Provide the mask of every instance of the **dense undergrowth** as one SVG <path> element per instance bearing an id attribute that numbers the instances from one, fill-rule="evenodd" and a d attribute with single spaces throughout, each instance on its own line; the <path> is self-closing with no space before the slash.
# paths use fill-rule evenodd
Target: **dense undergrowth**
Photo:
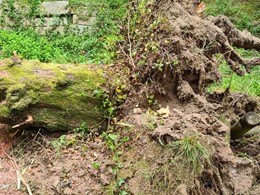
<path id="1" fill-rule="evenodd" d="M 100 0 L 90 1 L 89 0 L 73 1 L 73 0 L 68 2 L 73 5 L 80 4 L 89 3 L 97 9 L 97 20 L 95 25 L 92 29 L 81 34 L 78 34 L 74 32 L 68 32 L 64 35 L 57 33 L 50 33 L 45 36 L 40 36 L 32 29 L 25 29 L 20 26 L 12 30 L 0 30 L 0 58 L 9 57 L 12 55 L 14 50 L 27 59 L 37 59 L 43 62 L 51 62 L 49 61 L 60 63 L 82 63 L 86 62 L 91 63 L 107 63 L 112 61 L 115 57 L 115 43 L 120 38 L 118 34 L 119 33 L 118 20 L 123 18 L 125 11 L 125 4 L 128 0 L 110 0 L 104 1 Z M 13 15 L 17 14 L 17 21 L 19 18 L 19 13 L 12 13 Z"/>

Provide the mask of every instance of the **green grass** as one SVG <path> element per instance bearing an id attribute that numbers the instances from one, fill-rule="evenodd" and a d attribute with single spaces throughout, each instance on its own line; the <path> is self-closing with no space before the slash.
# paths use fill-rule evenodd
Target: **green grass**
<path id="1" fill-rule="evenodd" d="M 259 25 L 260 17 L 260 1 L 254 0 L 241 1 L 233 0 L 204 0 L 207 6 L 206 15 L 227 15 L 240 31 L 246 29 L 256 36 L 260 36 L 260 23 Z M 234 92 L 241 92 L 249 94 L 255 96 L 260 96 L 260 67 L 255 67 L 252 69 L 250 74 L 246 73 L 243 77 L 239 76 L 233 72 L 223 59 L 219 58 L 220 66 L 219 68 L 222 74 L 222 78 L 220 82 L 214 84 L 209 87 L 209 92 L 216 91 L 224 91 L 230 84 L 230 90 Z M 260 57 L 260 53 L 256 51 L 252 50 L 236 49 L 244 58 L 256 57 L 256 56 Z"/>
<path id="2" fill-rule="evenodd" d="M 255 35 L 260 36 L 260 23 L 259 25 L 260 17 L 260 1 L 256 0 L 249 0 L 245 1 L 235 0 L 205 0 L 207 7 L 206 11 L 206 15 L 224 15 L 228 16 L 235 25 L 241 30 L 246 29 Z"/>
<path id="3" fill-rule="evenodd" d="M 172 156 L 170 160 L 170 164 L 176 164 L 180 163 L 183 168 L 193 171 L 190 173 L 195 174 L 199 172 L 200 172 L 203 167 L 203 164 L 206 162 L 210 163 L 208 150 L 201 144 L 201 141 L 198 136 L 194 135 L 187 135 L 189 136 L 185 136 L 182 140 L 180 140 L 173 142 L 167 146 L 172 152 Z"/>
<path id="4" fill-rule="evenodd" d="M 230 84 L 230 91 L 233 92 L 241 92 L 246 93 L 253 96 L 260 96 L 260 66 L 253 67 L 250 73 L 251 74 L 247 73 L 243 76 L 240 76 L 233 72 L 231 69 L 224 60 L 225 59 L 220 59 L 220 71 L 222 75 L 222 78 L 220 82 L 212 84 L 209 88 L 208 87 L 209 92 L 216 91 L 224 91 Z M 251 50 L 237 49 L 237 50 L 242 56 L 246 57 L 259 56 L 260 58 L 260 53 L 253 50 Z"/>
<path id="5" fill-rule="evenodd" d="M 158 167 L 153 173 L 150 179 L 152 184 L 153 189 L 155 192 L 159 192 L 163 191 L 166 194 L 170 194 L 176 187 L 182 183 L 184 183 L 187 185 L 193 185 L 193 179 L 200 174 L 203 169 L 205 164 L 211 165 L 210 158 L 210 154 L 208 149 L 202 141 L 197 135 L 186 135 L 183 139 L 175 141 L 165 146 L 163 152 L 163 156 L 167 156 L 167 160 L 163 165 Z"/>

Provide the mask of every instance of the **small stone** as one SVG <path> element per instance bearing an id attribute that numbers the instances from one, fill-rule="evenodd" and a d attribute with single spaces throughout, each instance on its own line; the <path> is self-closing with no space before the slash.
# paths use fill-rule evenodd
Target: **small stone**
<path id="1" fill-rule="evenodd" d="M 68 8 L 67 10 L 68 2 L 69 1 L 53 1 L 51 2 L 43 2 L 41 5 L 42 11 L 43 9 L 44 14 L 49 15 L 61 15 L 68 14 Z"/>
<path id="2" fill-rule="evenodd" d="M 135 113 L 133 114 L 141 114 L 142 113 L 142 109 L 138 108 L 134 108 L 133 112 Z"/>

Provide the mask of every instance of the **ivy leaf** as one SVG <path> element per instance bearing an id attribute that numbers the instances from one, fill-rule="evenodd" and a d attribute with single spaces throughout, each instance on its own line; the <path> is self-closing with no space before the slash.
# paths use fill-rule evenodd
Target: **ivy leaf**
<path id="1" fill-rule="evenodd" d="M 114 134 L 108 134 L 108 136 L 112 141 L 116 141 L 118 138 L 118 136 Z"/>

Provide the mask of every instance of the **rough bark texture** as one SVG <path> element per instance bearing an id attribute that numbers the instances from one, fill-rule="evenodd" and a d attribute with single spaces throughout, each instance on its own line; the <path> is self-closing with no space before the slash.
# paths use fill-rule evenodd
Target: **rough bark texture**
<path id="1" fill-rule="evenodd" d="M 15 129 L 25 126 L 42 127 L 51 131 L 58 130 L 68 130 L 80 126 L 83 122 L 90 126 L 96 124 L 101 121 L 102 113 L 96 109 L 102 103 L 100 99 L 93 97 L 93 91 L 104 84 L 104 79 L 101 71 L 92 66 L 78 65 L 70 65 L 46 64 L 35 61 L 22 61 L 16 54 L 13 58 L 0 61 L 0 123 L 8 124 Z"/>

